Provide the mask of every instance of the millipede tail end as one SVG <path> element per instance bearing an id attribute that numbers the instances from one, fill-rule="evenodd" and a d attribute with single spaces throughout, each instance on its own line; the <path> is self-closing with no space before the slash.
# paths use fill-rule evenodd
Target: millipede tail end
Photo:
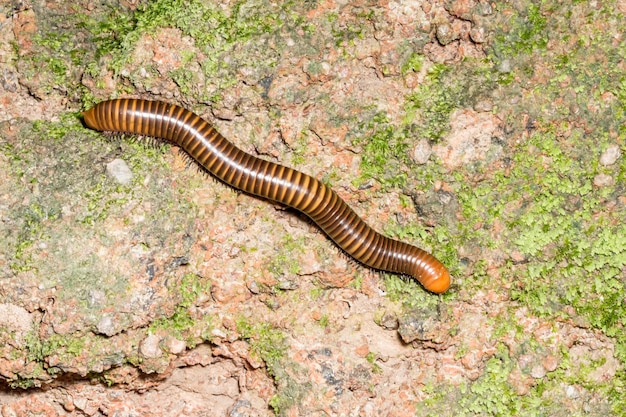
<path id="1" fill-rule="evenodd" d="M 99 125 L 97 117 L 95 113 L 95 107 L 91 107 L 90 109 L 84 112 L 82 112 L 82 116 L 85 123 L 87 127 L 88 127 L 95 130 L 102 131 L 103 129 Z"/>

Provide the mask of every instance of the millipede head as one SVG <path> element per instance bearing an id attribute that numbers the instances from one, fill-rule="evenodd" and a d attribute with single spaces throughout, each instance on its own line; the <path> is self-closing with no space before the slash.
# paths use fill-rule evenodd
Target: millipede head
<path id="1" fill-rule="evenodd" d="M 426 290 L 439 294 L 448 290 L 451 282 L 451 277 L 449 272 L 445 266 L 435 258 L 429 255 L 428 256 L 428 261 L 419 263 L 414 265 L 414 271 L 411 275 L 417 279 L 422 284 Z"/>
<path id="2" fill-rule="evenodd" d="M 450 286 L 451 278 L 449 273 L 447 269 L 443 268 L 438 275 L 427 284 L 424 285 L 426 289 L 432 292 L 439 294 L 444 292 L 448 290 Z"/>

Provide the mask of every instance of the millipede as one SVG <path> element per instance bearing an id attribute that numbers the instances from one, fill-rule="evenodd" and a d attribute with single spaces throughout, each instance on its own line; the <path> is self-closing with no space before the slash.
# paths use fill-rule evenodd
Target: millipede
<path id="1" fill-rule="evenodd" d="M 160 101 L 127 98 L 102 101 L 83 113 L 84 123 L 90 128 L 100 131 L 132 134 L 157 138 L 178 146 L 201 166 L 220 180 L 239 190 L 291 207 L 305 214 L 325 232 L 343 251 L 362 264 L 377 270 L 392 272 L 411 276 L 421 283 L 425 289 L 434 293 L 443 293 L 450 287 L 450 274 L 444 265 L 429 253 L 415 246 L 383 236 L 368 225 L 332 189 L 313 177 L 288 167 L 259 158 L 245 152 L 226 139 L 208 122 L 194 113 L 179 106 Z"/>

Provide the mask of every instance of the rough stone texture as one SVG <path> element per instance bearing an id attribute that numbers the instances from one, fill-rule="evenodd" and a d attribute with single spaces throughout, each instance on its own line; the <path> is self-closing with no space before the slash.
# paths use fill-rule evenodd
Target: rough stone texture
<path id="1" fill-rule="evenodd" d="M 107 13 L 98 2 L 32 2 L 0 4 L 0 236 L 4 237 L 0 261 L 0 416 L 271 416 L 277 403 L 286 416 L 416 416 L 425 408 L 440 416 L 459 411 L 447 407 L 500 370 L 497 388 L 532 401 L 554 401 L 565 414 L 608 415 L 608 399 L 594 384 L 607 386 L 624 368 L 615 355 L 615 340 L 594 329 L 571 308 L 561 317 L 539 317 L 510 297 L 517 284 L 500 271 L 511 262 L 522 270 L 530 258 L 524 252 L 494 246 L 510 227 L 499 219 L 471 225 L 476 231 L 487 229 L 494 240 L 459 242 L 452 295 L 435 299 L 415 286 L 399 300 L 389 298 L 381 275 L 357 266 L 301 215 L 230 189 L 189 167 L 175 149 L 161 152 L 105 140 L 75 124 L 60 139 L 55 128 L 33 126 L 30 121 L 61 122 L 63 113 L 78 111 L 86 95 L 102 99 L 120 91 L 185 104 L 216 124 L 220 131 L 247 152 L 301 169 L 326 181 L 378 231 L 399 223 L 407 228 L 406 240 L 416 242 L 447 224 L 451 232 L 466 227 L 457 196 L 460 178 L 471 186 L 481 183 L 474 165 L 492 168 L 510 163 L 513 144 L 526 140 L 535 127 L 527 114 L 507 119 L 507 109 L 531 90 L 501 96 L 498 87 L 449 115 L 450 131 L 436 144 L 412 136 L 405 156 L 427 171 L 440 160 L 436 178 L 420 189 L 422 178 L 409 178 L 409 187 L 382 190 L 375 180 L 356 186 L 364 151 L 355 139 L 370 133 L 357 127 L 383 112 L 395 126 L 405 118 L 406 97 L 422 85 L 437 62 L 455 66 L 472 59 L 483 60 L 491 34 L 487 22 L 495 13 L 512 14 L 485 1 L 411 1 L 303 2 L 295 15 L 305 16 L 314 29 L 296 25 L 272 36 L 264 34 L 232 47 L 228 69 L 210 78 L 202 66 L 209 54 L 178 28 L 160 28 L 141 38 L 117 75 L 103 67 L 90 70 L 68 63 L 64 79 L 55 79 L 50 56 L 33 64 L 28 58 L 42 53 L 35 36 L 55 21 L 57 32 L 71 31 L 58 15 Z M 259 354 L 258 335 L 246 333 L 240 324 L 241 320 L 279 330 L 285 337 L 285 350 L 275 363 Z M 606 170 L 620 162 L 623 145 L 615 134 L 614 143 L 595 158 Z M 597 113 L 618 99 L 608 92 L 590 98 L 586 111 Z M 133 176 L 115 180 L 106 175 L 107 165 L 120 160 Z M 612 187 L 618 176 L 600 171 L 592 180 L 596 187 Z M 517 62 L 504 56 L 499 65 L 501 75 L 515 73 Z M 413 53 L 424 57 L 421 67 L 406 70 L 405 63 Z M 193 81 L 186 92 L 172 74 L 189 76 Z M 535 83 L 552 75 L 537 62 Z M 480 398 L 498 401 L 502 391 L 489 391 Z M 585 384 L 579 382 L 578 367 L 588 367 Z M 138 2 L 119 2 L 129 14 Z M 521 200 L 502 209 L 513 212 L 523 206 Z M 612 208 L 625 206 L 624 196 L 618 196 Z M 230 12 L 234 2 L 220 2 L 220 7 Z M 551 385 L 558 371 L 566 377 Z"/>
<path id="2" fill-rule="evenodd" d="M 447 138 L 445 145 L 439 145 L 434 148 L 434 152 L 439 156 L 446 167 L 453 169 L 470 162 L 485 159 L 489 150 L 493 147 L 492 139 L 502 135 L 499 126 L 500 122 L 496 117 L 489 113 L 479 113 L 469 110 L 462 111 L 453 113 L 450 120 L 451 130 Z"/>

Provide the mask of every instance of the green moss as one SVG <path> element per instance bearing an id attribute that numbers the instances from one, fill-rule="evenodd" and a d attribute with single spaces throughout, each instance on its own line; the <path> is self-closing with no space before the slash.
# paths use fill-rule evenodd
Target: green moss
<path id="1" fill-rule="evenodd" d="M 465 391 L 466 395 L 460 402 L 459 407 L 469 413 L 474 414 L 484 414 L 497 416 L 518 415 L 522 408 L 522 400 L 508 383 L 507 379 L 514 366 L 514 362 L 510 358 L 504 345 L 498 345 L 498 352 L 494 357 L 487 361 L 483 374 L 478 380 L 467 387 Z"/>
<path id="2" fill-rule="evenodd" d="M 362 287 L 363 279 L 363 272 L 360 270 L 355 271 L 355 275 L 352 280 L 348 283 L 348 286 L 358 291 L 360 291 Z M 364 272 L 367 273 L 369 272 Z"/>
<path id="3" fill-rule="evenodd" d="M 33 36 L 33 47 L 26 53 L 22 53 L 20 59 L 21 64 L 20 71 L 29 82 L 34 95 L 42 99 L 56 91 L 76 100 L 88 91 L 81 83 L 76 82 L 80 75 L 85 58 L 89 53 L 74 32 L 54 30 L 48 23 L 41 25 L 37 34 Z"/>
<path id="4" fill-rule="evenodd" d="M 511 93 L 534 77 L 531 91 L 522 96 L 521 107 L 511 106 L 511 117 L 506 124 L 514 129 L 527 129 L 526 140 L 511 151 L 513 157 L 506 169 L 494 170 L 489 179 L 465 188 L 459 180 L 458 195 L 466 227 L 460 233 L 510 253 L 522 253 L 525 259 L 522 265 L 507 264 L 501 268 L 502 277 L 514 284 L 511 294 L 514 299 L 530 307 L 536 315 L 569 317 L 564 306 L 573 306 L 578 317 L 616 339 L 615 353 L 623 364 L 626 360 L 623 299 L 626 293 L 621 275 L 626 263 L 626 231 L 622 220 L 626 214 L 620 204 L 613 205 L 620 194 L 625 172 L 623 159 L 613 166 L 602 166 L 598 163 L 601 152 L 611 143 L 621 144 L 624 140 L 623 114 L 626 108 L 624 76 L 618 68 L 623 60 L 624 47 L 611 42 L 611 31 L 596 22 L 604 21 L 619 28 L 623 16 L 616 16 L 612 5 L 589 9 L 584 3 L 541 2 L 537 4 L 507 3 L 513 12 L 499 28 L 490 56 L 495 68 L 502 58 L 512 60 L 511 70 L 518 81 L 510 86 Z M 613 185 L 597 187 L 592 184 L 597 174 L 609 174 L 615 181 Z M 495 219 L 505 223 L 504 232 L 495 240 L 489 231 Z M 533 125 L 520 126 L 519 113 L 528 115 Z M 620 373 L 615 386 L 625 386 Z M 555 42 L 547 49 L 548 33 Z M 616 388 L 612 396 L 619 403 L 617 392 L 624 388 Z M 475 229 L 475 224 L 484 224 L 485 228 Z M 616 99 L 606 101 L 607 95 Z"/>
<path id="5" fill-rule="evenodd" d="M 310 382 L 303 384 L 296 381 L 287 371 L 288 368 L 293 372 L 302 374 L 306 371 L 298 368 L 300 366 L 286 359 L 287 345 L 286 336 L 279 330 L 266 323 L 251 323 L 244 317 L 237 319 L 237 329 L 243 339 L 250 344 L 251 352 L 256 355 L 265 362 L 268 372 L 276 381 L 279 391 L 271 398 L 269 403 L 277 415 L 281 415 L 290 408 L 298 405 L 310 387 Z"/>
<path id="6" fill-rule="evenodd" d="M 181 67 L 170 72 L 169 74 L 174 82 L 180 87 L 180 91 L 183 96 L 190 96 L 195 88 L 195 84 L 197 81 L 195 74 L 187 68 L 189 63 L 195 59 L 195 55 L 190 51 L 181 51 Z"/>
<path id="7" fill-rule="evenodd" d="M 293 407 L 298 405 L 304 396 L 304 393 L 301 386 L 293 381 L 289 384 L 286 384 L 282 389 L 269 400 L 269 406 L 273 409 L 277 416 L 288 416 L 287 412 Z"/>
<path id="8" fill-rule="evenodd" d="M 25 336 L 25 345 L 28 352 L 27 357 L 28 361 L 44 362 L 47 357 L 51 355 L 57 355 L 62 359 L 75 358 L 82 354 L 85 347 L 85 340 L 81 337 L 77 337 L 66 335 L 53 334 L 48 339 L 41 339 L 33 330 Z"/>
<path id="9" fill-rule="evenodd" d="M 321 182 L 331 188 L 333 188 L 333 185 L 344 176 L 342 171 L 340 171 L 337 167 L 333 167 L 324 173 L 320 179 Z"/>
<path id="10" fill-rule="evenodd" d="M 17 388 L 24 389 L 28 389 L 41 386 L 41 379 L 48 379 L 49 374 L 45 368 L 43 363 L 35 363 L 34 365 L 27 375 L 23 374 L 18 375 L 16 379 L 12 380 L 9 384 L 11 388 L 15 389 Z"/>
<path id="11" fill-rule="evenodd" d="M 132 58 L 132 53 L 137 43 L 144 34 L 153 34 L 160 28 L 178 28 L 183 34 L 193 38 L 195 46 L 205 54 L 205 58 L 200 64 L 204 76 L 223 89 L 236 82 L 234 74 L 239 65 L 238 61 L 241 57 L 233 51 L 253 38 L 268 34 L 273 34 L 283 26 L 283 17 L 292 15 L 284 13 L 289 9 L 289 2 L 282 5 L 272 5 L 262 1 L 257 6 L 245 1 L 238 1 L 231 5 L 227 13 L 220 5 L 196 0 L 157 0 L 141 4 L 133 13 L 120 8 L 112 8 L 108 16 L 96 18 L 86 18 L 84 24 L 91 33 L 97 48 L 98 56 L 107 58 L 109 67 L 119 76 Z M 185 63 L 195 58 L 195 50 L 182 51 L 182 66 L 170 74 L 185 95 L 198 95 L 199 99 L 219 100 L 219 92 L 209 96 L 195 85 L 199 82 L 194 73 L 185 69 Z M 142 82 L 135 74 L 131 73 L 130 77 Z M 273 58 L 268 57 L 271 65 Z M 230 59 L 224 59 L 227 54 Z"/>
<path id="12" fill-rule="evenodd" d="M 547 23 L 546 11 L 542 9 L 542 4 L 527 3 L 525 8 L 516 11 L 516 14 L 510 18 L 511 28 L 504 33 L 499 34 L 496 40 L 495 44 L 500 46 L 498 52 L 505 56 L 513 56 L 519 54 L 529 54 L 535 51 L 545 51 L 549 38 L 549 31 Z M 502 2 L 497 5 L 506 7 L 506 3 Z M 546 5 L 550 2 L 543 2 Z"/>
<path id="13" fill-rule="evenodd" d="M 17 234 L 17 238 L 15 244 L 15 251 L 13 256 L 13 260 L 10 264 L 11 269 L 16 272 L 23 272 L 35 268 L 29 249 L 34 243 L 42 240 L 45 236 L 45 226 L 46 222 L 53 221 L 60 216 L 60 211 L 58 208 L 44 207 L 38 203 L 34 202 L 28 206 L 23 208 L 19 216 L 22 220 L 22 225 Z"/>
<path id="14" fill-rule="evenodd" d="M 293 147 L 292 146 L 291 158 L 292 156 L 291 162 L 294 168 L 301 165 L 306 161 L 306 157 L 309 146 L 310 140 L 312 140 L 306 130 L 302 130 L 299 134 Z"/>
<path id="15" fill-rule="evenodd" d="M 60 141 L 67 135 L 71 133 L 84 132 L 84 129 L 80 122 L 80 117 L 79 113 L 67 112 L 59 115 L 59 120 L 54 122 L 42 120 L 34 121 L 32 125 L 33 131 L 36 134 L 54 141 Z"/>
<path id="16" fill-rule="evenodd" d="M 412 53 L 409 57 L 404 63 L 401 68 L 401 72 L 403 76 L 411 72 L 419 73 L 422 70 L 425 58 L 422 54 Z"/>
<path id="17" fill-rule="evenodd" d="M 423 391 L 431 396 L 416 406 L 416 415 L 432 417 L 437 416 L 460 416 L 467 417 L 480 415 L 499 416 L 538 416 L 557 415 L 564 408 L 560 400 L 555 401 L 543 395 L 545 391 L 552 391 L 559 388 L 555 378 L 560 374 L 559 370 L 549 373 L 543 380 L 537 380 L 525 395 L 518 394 L 511 382 L 511 374 L 520 372 L 524 375 L 528 375 L 529 369 L 518 369 L 516 359 L 509 354 L 509 348 L 503 344 L 498 344 L 496 354 L 486 361 L 483 373 L 478 379 L 470 383 L 455 387 L 431 384 L 424 387 Z M 514 379 L 521 377 L 515 374 Z"/>
<path id="18" fill-rule="evenodd" d="M 373 373 L 378 374 L 382 373 L 382 368 L 376 363 L 377 355 L 377 354 L 373 352 L 369 352 L 366 357 L 366 361 L 372 365 L 372 371 Z"/>
<path id="19" fill-rule="evenodd" d="M 449 118 L 452 112 L 460 106 L 464 95 L 467 94 L 467 89 L 459 77 L 451 72 L 451 67 L 441 64 L 435 64 L 429 70 L 425 82 L 419 85 L 414 92 L 407 97 L 405 106 L 406 118 L 405 123 L 415 122 L 411 131 L 412 136 L 418 139 L 426 139 L 433 144 L 440 141 L 445 133 L 449 132 Z"/>
<path id="20" fill-rule="evenodd" d="M 210 283 L 204 282 L 196 274 L 187 274 L 183 278 L 179 286 L 180 302 L 176 305 L 174 313 L 170 317 L 154 320 L 148 328 L 148 332 L 152 334 L 158 331 L 164 331 L 180 340 L 185 340 L 188 347 L 194 347 L 196 343 L 194 334 L 191 330 L 201 325 L 201 330 L 204 340 L 209 340 L 212 327 L 212 320 L 210 316 L 206 316 L 198 320 L 192 314 L 191 309 L 195 304 L 199 297 L 210 292 Z"/>
<path id="21" fill-rule="evenodd" d="M 36 13 L 46 16 L 38 21 L 38 32 L 34 37 L 34 47 L 20 52 L 20 71 L 29 82 L 29 89 L 38 99 L 57 92 L 83 102 L 87 107 L 94 103 L 94 93 L 85 86 L 92 81 L 97 88 L 105 89 L 105 75 L 109 69 L 115 75 L 131 82 L 118 87 L 117 95 L 131 92 L 131 85 L 149 87 L 156 77 L 156 65 L 144 65 L 140 68 L 129 68 L 129 63 L 136 57 L 135 48 L 142 37 L 154 35 L 160 28 L 176 28 L 194 40 L 194 46 L 181 51 L 181 66 L 169 74 L 178 85 L 182 94 L 206 100 L 219 100 L 222 89 L 234 84 L 237 72 L 247 58 L 242 46 L 259 37 L 272 36 L 283 27 L 285 18 L 292 25 L 307 25 L 302 17 L 290 12 L 291 2 L 276 4 L 263 0 L 254 2 L 239 0 L 224 10 L 221 5 L 195 0 L 158 0 L 140 3 L 134 11 L 118 5 L 98 7 L 88 14 L 69 6 L 63 6 L 60 13 L 55 10 L 41 10 L 35 7 Z M 209 92 L 200 85 L 205 82 L 197 72 L 187 70 L 187 63 L 198 57 L 198 48 L 205 57 L 200 63 L 200 72 L 218 88 Z M 266 54 L 266 59 L 253 63 L 258 66 L 271 67 L 276 61 L 276 55 Z M 144 72 L 155 75 L 151 78 L 143 77 Z M 88 79 L 87 83 L 80 82 L 85 75 Z"/>
<path id="22" fill-rule="evenodd" d="M 626 107 L 624 77 L 618 69 L 623 63 L 624 47 L 611 41 L 610 35 L 624 18 L 615 16 L 610 5 L 591 9 L 582 3 L 543 2 L 534 4 L 499 2 L 497 6 L 514 9 L 494 27 L 497 35 L 488 60 L 479 72 L 484 78 L 483 87 L 499 83 L 496 97 L 520 97 L 519 104 L 498 100 L 498 115 L 511 115 L 504 119 L 508 137 L 523 139 L 518 143 L 510 143 L 500 167 L 490 167 L 485 177 L 469 169 L 454 174 L 449 184 L 454 188 L 462 218 L 449 238 L 465 251 L 493 249 L 497 253 L 514 254 L 523 261 L 506 261 L 495 274 L 493 269 L 487 275 L 487 264 L 479 259 L 472 261 L 462 274 L 471 273 L 468 289 L 495 288 L 506 282 L 512 298 L 546 320 L 572 318 L 598 329 L 615 341 L 615 357 L 626 364 L 626 343 L 624 299 L 626 295 L 623 271 L 626 266 L 626 229 L 623 225 L 626 212 L 619 202 L 626 171 L 623 156 L 615 165 L 603 166 L 598 163 L 601 152 L 611 144 L 623 145 L 625 136 L 623 118 Z M 565 378 L 562 372 L 551 373 L 521 398 L 512 397 L 506 386 L 484 391 L 491 384 L 497 385 L 507 371 L 507 357 L 490 360 L 483 384 L 467 390 L 466 395 L 480 394 L 474 400 L 465 399 L 464 404 L 479 413 L 510 415 L 521 407 L 541 405 L 546 411 L 555 405 L 543 404 L 542 393 L 558 390 Z M 620 371 L 610 384 L 593 383 L 586 378 L 599 364 L 591 363 L 567 378 L 567 383 L 581 384 L 600 397 L 609 398 L 614 411 L 624 407 L 625 373 Z M 510 323 L 510 316 L 495 322 L 494 338 L 523 331 Z M 615 183 L 600 187 L 592 185 L 597 174 L 608 174 Z M 611 30 L 600 31 L 598 21 L 612 22 Z M 504 74 L 500 65 L 504 59 L 509 60 L 511 72 Z M 522 126 L 521 115 L 531 122 Z M 548 33 L 554 44 L 547 48 Z M 455 68 L 456 76 L 463 78 L 459 68 Z"/>
<path id="23" fill-rule="evenodd" d="M 599 157 L 598 146 L 597 138 L 583 136 L 574 131 L 569 147 L 563 147 L 553 131 L 545 131 L 533 135 L 519 148 L 507 173 L 495 173 L 492 181 L 482 185 L 480 190 L 470 189 L 460 191 L 459 196 L 467 222 L 470 226 L 479 222 L 489 221 L 483 207 L 490 207 L 489 213 L 507 225 L 498 247 L 509 252 L 518 251 L 527 257 L 522 269 L 508 263 L 502 270 L 502 275 L 515 284 L 511 292 L 512 298 L 530 307 L 531 311 L 542 316 L 569 316 L 564 306 L 573 306 L 578 314 L 594 327 L 615 338 L 616 343 L 615 354 L 622 362 L 626 360 L 626 335 L 623 330 L 623 319 L 626 315 L 623 300 L 626 293 L 620 274 L 626 264 L 626 228 L 621 220 L 625 212 L 601 212 L 606 197 L 617 195 L 611 187 L 599 189 L 591 186 L 593 175 L 603 169 L 596 163 L 589 164 L 589 157 L 596 161 Z M 509 332 L 509 328 L 495 335 Z M 484 281 L 485 286 L 494 282 Z"/>
<path id="24" fill-rule="evenodd" d="M 399 131 L 389 123 L 388 118 L 381 113 L 370 119 L 360 129 L 370 132 L 355 140 L 353 144 L 362 146 L 363 150 L 361 157 L 361 177 L 352 182 L 358 187 L 373 178 L 378 181 L 386 188 L 401 186 L 405 185 L 407 180 L 407 171 L 404 166 L 408 163 L 408 144 L 405 132 Z"/>
<path id="25" fill-rule="evenodd" d="M 128 194 L 131 190 L 129 187 L 118 185 L 109 180 L 106 176 L 102 175 L 97 183 L 93 184 L 92 188 L 85 191 L 85 196 L 87 201 L 86 210 L 80 221 L 85 225 L 91 226 L 100 223 L 109 217 L 111 208 L 122 206 L 128 202 L 129 198 Z"/>
<path id="26" fill-rule="evenodd" d="M 503 62 L 508 62 L 508 72 L 496 71 L 494 77 L 505 76 L 511 84 L 507 94 L 523 94 L 522 86 L 529 86 L 527 93 L 528 100 L 522 100 L 517 110 L 511 113 L 512 119 L 521 114 L 529 114 L 532 120 L 543 120 L 553 118 L 563 120 L 582 119 L 595 121 L 589 124 L 594 130 L 624 132 L 622 118 L 624 106 L 609 106 L 597 108 L 588 104 L 601 102 L 603 94 L 610 92 L 619 97 L 622 86 L 623 72 L 619 68 L 624 51 L 624 45 L 614 46 L 608 26 L 620 26 L 623 16 L 615 14 L 615 7 L 605 4 L 598 8 L 589 7 L 585 2 L 559 2 L 549 1 L 538 3 L 500 3 L 498 7 L 507 9 L 511 14 L 506 16 L 500 16 L 492 23 L 496 37 L 489 50 L 489 59 L 497 70 Z M 547 42 L 551 38 L 552 46 L 547 49 Z M 532 84 L 527 84 L 535 74 Z"/>
<path id="27" fill-rule="evenodd" d="M 441 177 L 441 167 L 432 163 L 425 167 L 417 166 L 410 158 L 411 147 L 423 138 L 432 144 L 438 143 L 450 129 L 449 118 L 453 111 L 479 99 L 482 91 L 488 89 L 491 82 L 485 74 L 489 65 L 475 61 L 460 69 L 441 64 L 435 64 L 429 70 L 424 81 L 405 97 L 404 114 L 402 122 L 397 125 L 392 124 L 386 114 L 380 112 L 368 117 L 354 129 L 353 145 L 362 146 L 361 161 L 361 175 L 353 184 L 359 186 L 373 179 L 379 182 L 384 190 L 390 188 L 399 188 L 412 190 L 416 187 L 427 189 L 437 177 Z M 421 68 L 421 55 L 411 55 L 403 67 L 403 73 Z M 434 170 L 425 174 L 424 170 Z"/>
<path id="28" fill-rule="evenodd" d="M 249 342 L 253 353 L 265 362 L 269 373 L 275 378 L 280 376 L 282 372 L 280 365 L 284 358 L 287 348 L 285 335 L 281 331 L 274 329 L 268 324 L 263 323 L 255 324 L 250 324 L 245 318 L 240 318 L 237 322 L 237 329 L 243 339 Z"/>
<path id="29" fill-rule="evenodd" d="M 505 240 L 511 251 L 520 251 L 529 258 L 525 270 L 528 275 L 519 277 L 524 281 L 523 290 L 512 292 L 515 298 L 524 301 L 538 312 L 545 314 L 554 311 L 560 305 L 587 304 L 580 299 L 599 292 L 608 296 L 615 291 L 622 292 L 623 288 L 617 276 L 626 264 L 626 230 L 621 222 L 615 223 L 611 220 L 620 216 L 616 213 L 594 217 L 606 196 L 613 194 L 610 188 L 596 189 L 590 184 L 599 167 L 590 166 L 583 155 L 589 153 L 589 149 L 597 147 L 596 139 L 579 136 L 571 138 L 576 147 L 563 148 L 552 131 L 533 135 L 515 154 L 512 168 L 505 176 L 496 172 L 493 180 L 478 192 L 474 189 L 460 190 L 459 197 L 470 225 L 485 220 L 485 212 L 481 207 L 491 206 L 490 214 L 506 222 L 507 226 Z M 610 308 L 602 322 L 614 323 L 615 308 Z M 518 208 L 514 210 L 508 208 L 516 201 Z M 590 275 L 596 278 L 585 279 Z"/>
<path id="30" fill-rule="evenodd" d="M 370 30 L 371 26 L 371 22 L 376 12 L 372 9 L 367 9 L 351 15 L 349 21 L 339 21 L 337 13 L 329 13 L 327 18 L 329 23 L 331 23 L 331 32 L 337 46 L 353 46 L 357 40 L 364 38 L 366 32 Z"/>
<path id="31" fill-rule="evenodd" d="M 304 252 L 305 244 L 305 238 L 295 239 L 289 235 L 286 235 L 283 239 L 279 251 L 271 260 L 268 269 L 273 275 L 278 276 L 284 275 L 286 270 L 291 275 L 296 275 L 300 273 L 301 269 L 297 254 Z"/>
<path id="32" fill-rule="evenodd" d="M 326 290 L 320 287 L 314 287 L 310 289 L 309 294 L 312 300 L 315 300 L 319 299 L 324 293 L 325 291 Z"/>

